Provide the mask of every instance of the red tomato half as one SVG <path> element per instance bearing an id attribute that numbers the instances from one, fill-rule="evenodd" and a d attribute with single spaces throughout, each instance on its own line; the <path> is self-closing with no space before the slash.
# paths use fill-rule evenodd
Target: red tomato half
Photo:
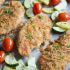
<path id="1" fill-rule="evenodd" d="M 65 22 L 70 20 L 70 15 L 69 14 L 64 12 L 65 13 L 60 13 L 58 16 L 58 20 L 61 21 L 65 21 Z"/>
<path id="2" fill-rule="evenodd" d="M 42 5 L 38 2 L 34 4 L 33 11 L 35 14 L 40 14 L 42 11 Z"/>
<path id="3" fill-rule="evenodd" d="M 0 51 L 0 63 L 3 63 L 5 59 L 5 52 L 4 51 Z"/>
<path id="4" fill-rule="evenodd" d="M 60 3 L 62 1 L 60 0 L 50 0 L 50 6 L 54 6 Z"/>
<path id="5" fill-rule="evenodd" d="M 8 38 L 4 39 L 4 40 L 2 45 L 5 51 L 8 52 L 12 51 L 14 46 L 14 42 L 11 38 Z"/>

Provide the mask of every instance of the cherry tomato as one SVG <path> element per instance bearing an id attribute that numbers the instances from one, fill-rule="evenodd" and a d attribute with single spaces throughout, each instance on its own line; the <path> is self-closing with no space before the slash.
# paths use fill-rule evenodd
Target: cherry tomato
<path id="1" fill-rule="evenodd" d="M 70 15 L 69 14 L 64 12 L 65 13 L 60 13 L 58 16 L 58 20 L 61 21 L 65 21 L 65 22 L 69 20 L 70 20 Z"/>
<path id="2" fill-rule="evenodd" d="M 70 3 L 70 0 L 67 0 L 68 3 Z"/>
<path id="3" fill-rule="evenodd" d="M 62 1 L 60 0 L 50 0 L 50 6 L 54 6 L 60 3 Z"/>
<path id="4" fill-rule="evenodd" d="M 40 14 L 42 11 L 42 5 L 38 2 L 34 4 L 33 11 L 35 14 Z"/>
<path id="5" fill-rule="evenodd" d="M 8 52 L 12 51 L 14 47 L 14 41 L 10 38 L 5 38 L 2 45 L 5 51 Z"/>
<path id="6" fill-rule="evenodd" d="M 5 52 L 4 51 L 0 51 L 0 63 L 3 63 L 5 59 Z"/>

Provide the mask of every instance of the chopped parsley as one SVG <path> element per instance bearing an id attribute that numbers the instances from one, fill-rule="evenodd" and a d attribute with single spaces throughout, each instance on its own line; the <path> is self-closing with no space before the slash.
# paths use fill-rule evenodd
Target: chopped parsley
<path id="1" fill-rule="evenodd" d="M 53 47 L 57 50 L 60 49 L 61 46 L 58 44 Z"/>
<path id="2" fill-rule="evenodd" d="M 26 39 L 32 40 L 33 38 L 32 33 L 28 33 L 26 37 L 28 38 Z"/>
<path id="3" fill-rule="evenodd" d="M 35 24 L 32 24 L 32 26 L 35 30 Z"/>
<path id="4" fill-rule="evenodd" d="M 60 55 L 60 59 L 64 59 L 64 56 L 62 55 Z"/>
<path id="5" fill-rule="evenodd" d="M 13 14 L 12 13 L 11 9 L 7 9 L 6 8 L 5 13 L 9 14 Z"/>
<path id="6" fill-rule="evenodd" d="M 4 15 L 5 14 L 0 14 L 0 17 Z"/>
<path id="7" fill-rule="evenodd" d="M 70 48 L 70 44 L 69 45 L 68 43 L 67 48 Z"/>
<path id="8" fill-rule="evenodd" d="M 64 56 L 61 52 L 60 55 L 60 59 L 64 59 Z"/>
<path id="9" fill-rule="evenodd" d="M 40 18 L 38 19 L 43 19 L 43 16 L 41 15 L 37 16 Z"/>

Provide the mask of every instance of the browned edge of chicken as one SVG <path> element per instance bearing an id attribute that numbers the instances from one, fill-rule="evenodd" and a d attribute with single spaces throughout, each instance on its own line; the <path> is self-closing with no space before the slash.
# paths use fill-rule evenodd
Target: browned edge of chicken
<path id="1" fill-rule="evenodd" d="M 13 30 L 17 28 L 19 25 L 22 19 L 22 17 L 23 17 L 25 12 L 24 7 L 21 3 L 20 1 L 11 1 L 11 4 L 10 5 L 6 5 L 0 9 L 0 34 L 4 34 L 8 33 Z"/>
<path id="2" fill-rule="evenodd" d="M 42 55 L 41 56 L 39 60 L 39 67 L 40 65 L 39 69 L 42 70 L 65 70 L 66 65 L 70 62 L 70 31 L 69 31 L 63 36 L 62 36 L 57 40 L 53 43 L 52 43 L 48 46 L 49 47 L 44 50 L 41 50 Z"/>
<path id="3" fill-rule="evenodd" d="M 52 21 L 49 19 L 51 18 L 49 18 L 45 15 L 38 15 L 33 17 L 25 24 L 26 25 L 22 27 L 19 33 L 18 38 L 18 45 L 17 43 L 18 50 L 20 54 L 20 55 L 25 56 L 29 56 L 32 50 L 36 48 L 40 48 L 40 47 L 45 41 L 49 41 L 51 37 Z"/>
<path id="4" fill-rule="evenodd" d="M 6 1 L 4 0 L 0 0 L 0 6 Z"/>

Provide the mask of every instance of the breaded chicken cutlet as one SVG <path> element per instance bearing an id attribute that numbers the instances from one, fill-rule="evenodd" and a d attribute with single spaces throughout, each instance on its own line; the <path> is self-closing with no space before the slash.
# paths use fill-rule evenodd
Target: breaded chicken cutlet
<path id="1" fill-rule="evenodd" d="M 65 35 L 61 37 L 56 41 L 48 46 L 48 48 L 46 48 L 46 49 L 42 51 L 42 54 L 39 60 L 39 64 L 40 68 L 39 66 L 40 70 L 65 70 L 66 65 L 70 62 L 70 31 L 68 31 Z"/>
<path id="2" fill-rule="evenodd" d="M 0 9 L 0 34 L 4 34 L 8 33 L 13 30 L 17 28 L 20 23 L 23 16 L 24 16 L 24 12 L 25 12 L 24 8 L 21 3 L 20 1 L 11 1 L 11 4 L 10 5 L 6 5 Z"/>
<path id="3" fill-rule="evenodd" d="M 26 25 L 22 27 L 19 33 L 18 40 L 18 45 L 17 43 L 18 50 L 20 54 L 20 55 L 24 56 L 28 56 L 34 48 L 40 48 L 41 44 L 46 41 L 49 41 L 51 37 L 52 21 L 51 23 L 50 17 L 49 19 L 46 15 L 38 15 L 36 16 L 31 18 Z"/>
<path id="4" fill-rule="evenodd" d="M 0 6 L 6 1 L 4 0 L 0 0 Z"/>

